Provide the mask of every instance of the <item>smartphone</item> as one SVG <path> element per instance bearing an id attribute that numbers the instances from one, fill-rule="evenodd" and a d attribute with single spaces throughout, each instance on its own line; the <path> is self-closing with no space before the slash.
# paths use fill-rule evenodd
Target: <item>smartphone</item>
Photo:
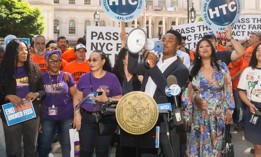
<path id="1" fill-rule="evenodd" d="M 98 96 L 102 95 L 103 92 L 101 91 L 97 91 Z"/>
<path id="2" fill-rule="evenodd" d="M 255 115 L 260 116 L 261 116 L 261 111 L 257 110 L 255 111 Z"/>

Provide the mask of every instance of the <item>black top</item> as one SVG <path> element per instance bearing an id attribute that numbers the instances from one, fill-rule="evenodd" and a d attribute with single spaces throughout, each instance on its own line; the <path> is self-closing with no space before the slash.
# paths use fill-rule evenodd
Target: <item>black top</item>
<path id="1" fill-rule="evenodd" d="M 230 51 L 217 51 L 216 54 L 217 60 L 221 60 L 223 62 L 227 65 L 231 62 L 232 62 L 231 59 L 232 52 Z"/>

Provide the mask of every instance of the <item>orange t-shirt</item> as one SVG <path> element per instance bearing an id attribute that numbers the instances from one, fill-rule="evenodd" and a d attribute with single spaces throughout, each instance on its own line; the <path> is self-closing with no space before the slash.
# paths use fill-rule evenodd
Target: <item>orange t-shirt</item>
<path id="1" fill-rule="evenodd" d="M 32 57 L 32 61 L 39 66 L 39 67 L 42 72 L 46 72 L 48 70 L 45 58 L 43 57 L 39 57 L 35 54 L 33 54 Z M 66 62 L 63 58 L 61 64 L 61 69 L 62 71 L 67 64 L 68 64 L 67 61 Z"/>
<path id="2" fill-rule="evenodd" d="M 249 46 L 245 51 L 245 53 L 243 57 L 243 70 L 248 67 L 252 56 L 252 51 L 253 53 L 254 47 L 253 46 Z"/>
<path id="3" fill-rule="evenodd" d="M 62 59 L 61 65 L 61 69 L 60 69 L 62 72 L 68 63 L 66 60 Z"/>
<path id="4" fill-rule="evenodd" d="M 237 60 L 233 62 L 230 62 L 228 66 L 230 73 L 231 77 L 232 77 L 238 73 L 241 69 L 241 68 L 243 61 L 243 57 L 242 57 Z M 239 83 L 240 74 L 237 78 L 232 81 L 233 86 L 233 90 L 236 90 L 237 89 L 238 81 Z"/>
<path id="5" fill-rule="evenodd" d="M 191 50 L 189 51 L 190 55 L 189 53 L 191 63 L 194 61 L 195 57 L 194 52 Z"/>
<path id="6" fill-rule="evenodd" d="M 226 51 L 226 47 L 220 44 L 218 44 L 218 51 Z"/>
<path id="7" fill-rule="evenodd" d="M 87 60 L 82 64 L 77 63 L 76 60 L 73 61 L 67 64 L 65 68 L 64 69 L 65 72 L 67 72 L 71 73 L 76 83 L 78 83 L 79 78 L 84 74 L 89 72 L 91 71 L 90 68 L 89 64 Z"/>
<path id="8" fill-rule="evenodd" d="M 62 58 L 66 60 L 68 62 L 70 62 L 76 59 L 75 51 L 74 48 L 73 49 L 69 49 L 65 51 L 62 55 Z"/>
<path id="9" fill-rule="evenodd" d="M 39 57 L 35 54 L 32 55 L 32 60 L 35 64 L 39 66 L 39 67 L 42 72 L 46 72 L 48 70 L 45 59 L 44 57 Z"/>

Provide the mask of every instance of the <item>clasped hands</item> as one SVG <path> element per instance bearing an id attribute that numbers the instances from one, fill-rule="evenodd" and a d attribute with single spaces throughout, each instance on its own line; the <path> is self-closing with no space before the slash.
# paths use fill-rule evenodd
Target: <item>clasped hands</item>
<path id="1" fill-rule="evenodd" d="M 8 100 L 13 104 L 16 106 L 20 106 L 19 105 L 24 103 L 23 99 L 16 95 L 15 95 L 9 94 L 11 95 L 6 95 L 6 100 Z M 32 101 L 36 99 L 38 96 L 39 98 L 39 93 L 37 92 L 30 92 L 26 95 L 25 99 L 28 101 L 32 100 L 30 101 Z"/>

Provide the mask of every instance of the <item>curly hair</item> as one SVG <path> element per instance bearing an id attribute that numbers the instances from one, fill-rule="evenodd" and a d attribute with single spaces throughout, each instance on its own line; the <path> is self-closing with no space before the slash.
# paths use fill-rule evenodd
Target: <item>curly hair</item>
<path id="1" fill-rule="evenodd" d="M 180 33 L 178 31 L 171 29 L 167 31 L 166 34 L 168 34 L 169 33 L 174 35 L 175 36 L 178 43 L 180 45 L 182 41 L 182 37 Z"/>
<path id="2" fill-rule="evenodd" d="M 255 69 L 258 63 L 258 61 L 256 55 L 258 47 L 261 45 L 261 43 L 259 43 L 255 48 L 252 53 L 252 56 L 249 63 L 249 66 L 253 68 L 251 69 Z"/>
<path id="3" fill-rule="evenodd" d="M 2 62 L 4 66 L 1 67 L 1 74 L 4 75 L 5 75 L 4 80 L 1 80 L 8 82 L 8 78 L 14 77 L 16 72 L 18 60 L 18 48 L 20 43 L 24 43 L 26 46 L 27 51 L 29 52 L 29 49 L 27 45 L 24 41 L 17 39 L 13 39 L 15 40 L 10 41 L 6 47 L 6 52 L 4 56 L 3 62 Z M 41 73 L 39 69 L 31 60 L 30 53 L 28 53 L 27 58 L 27 59 L 24 64 L 25 71 L 27 72 L 28 76 L 28 77 L 33 76 L 39 75 Z"/>
<path id="4" fill-rule="evenodd" d="M 204 41 L 207 41 L 208 43 L 211 47 L 211 65 L 213 68 L 214 64 L 217 68 L 219 72 L 220 71 L 220 67 L 218 63 L 217 62 L 216 53 L 215 55 L 216 51 L 210 40 L 203 38 L 205 39 L 201 39 L 198 43 L 196 49 L 196 53 L 195 58 L 191 71 L 190 75 L 193 77 L 195 77 L 198 73 L 202 65 L 202 60 L 199 54 L 199 48 L 200 44 Z"/>

